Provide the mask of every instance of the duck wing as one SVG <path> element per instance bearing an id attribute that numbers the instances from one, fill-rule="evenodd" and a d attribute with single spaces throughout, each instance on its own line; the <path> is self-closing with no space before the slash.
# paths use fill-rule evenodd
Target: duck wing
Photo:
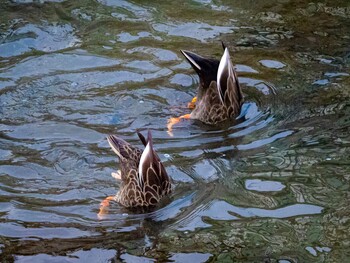
<path id="1" fill-rule="evenodd" d="M 207 89 L 212 81 L 216 81 L 218 66 L 219 68 L 219 61 L 215 59 L 205 58 L 201 56 L 189 51 L 181 50 L 182 53 L 196 72 L 198 74 L 200 82 L 200 89 Z"/>

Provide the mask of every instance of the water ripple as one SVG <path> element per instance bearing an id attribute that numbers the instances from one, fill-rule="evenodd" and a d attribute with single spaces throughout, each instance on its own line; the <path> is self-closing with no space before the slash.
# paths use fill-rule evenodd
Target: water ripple
<path id="1" fill-rule="evenodd" d="M 230 27 L 226 26 L 215 26 L 208 24 L 204 23 L 200 23 L 188 22 L 189 23 L 179 24 L 172 23 L 162 24 L 153 24 L 153 28 L 157 31 L 166 33 L 171 36 L 184 37 L 196 39 L 205 42 L 205 41 L 216 37 L 221 34 L 226 33 L 231 33 L 236 28 L 233 26 Z"/>
<path id="2" fill-rule="evenodd" d="M 294 3 L 293 9 L 288 1 L 267 1 L 253 4 L 241 1 L 224 4 L 207 0 L 186 1 L 176 6 L 165 1 L 139 2 L 134 1 L 88 0 L 83 3 L 76 1 L 7 1 L 0 9 L 0 233 L 0 257 L 8 262 L 57 261 L 193 261 L 302 262 L 325 261 L 344 262 L 348 238 L 349 162 L 349 53 L 346 49 L 350 27 L 343 26 L 347 15 L 341 1 L 330 6 L 320 3 Z M 151 211 L 130 211 L 112 201 L 105 218 L 97 217 L 100 201 L 118 191 L 120 185 L 109 175 L 120 166 L 105 138 L 106 134 L 117 134 L 134 145 L 143 147 L 135 133 L 136 129 L 153 131 L 154 146 L 173 181 L 173 193 Z M 185 49 L 219 59 L 222 54 L 221 39 L 230 48 L 245 98 L 241 114 L 235 120 L 212 127 L 194 120 L 184 121 L 174 126 L 174 138 L 166 134 L 166 119 L 191 112 L 186 106 L 196 93 L 199 79 L 178 49 Z M 272 4 L 276 10 L 266 10 L 266 4 Z"/>
<path id="3" fill-rule="evenodd" d="M 5 43 L 0 44 L 1 54 L 0 52 L 0 57 L 11 57 L 20 55 L 33 50 L 41 51 L 46 52 L 51 52 L 64 49 L 70 48 L 79 45 L 80 41 L 74 34 L 74 30 L 72 26 L 68 24 L 58 25 L 46 25 L 38 26 L 31 24 L 27 24 L 19 28 L 10 34 L 12 36 L 7 38 Z"/>

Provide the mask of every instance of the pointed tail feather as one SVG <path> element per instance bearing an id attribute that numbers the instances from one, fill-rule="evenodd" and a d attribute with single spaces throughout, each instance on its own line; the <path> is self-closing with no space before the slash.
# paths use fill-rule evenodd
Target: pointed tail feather
<path id="1" fill-rule="evenodd" d="M 222 47 L 225 52 L 226 46 L 223 41 L 221 41 Z"/>
<path id="2" fill-rule="evenodd" d="M 225 94 L 228 94 L 229 103 L 231 104 L 235 101 L 241 102 L 243 97 L 236 73 L 230 58 L 230 55 L 227 47 L 226 47 L 223 55 L 220 62 L 217 74 L 217 86 L 220 97 L 221 102 L 225 105 Z"/>
<path id="3" fill-rule="evenodd" d="M 189 51 L 181 50 L 182 53 L 191 65 L 198 75 L 200 80 L 201 88 L 205 89 L 209 87 L 209 86 L 212 81 L 216 81 L 217 70 L 219 65 L 219 61 L 215 59 L 206 58 Z"/>
<path id="4" fill-rule="evenodd" d="M 147 141 L 145 137 L 138 131 L 140 130 L 138 130 L 136 131 L 139 138 L 145 147 L 146 147 L 147 143 Z"/>
<path id="5" fill-rule="evenodd" d="M 129 143 L 122 139 L 114 135 L 108 135 L 107 138 L 109 144 L 112 149 L 117 155 L 120 159 L 122 159 L 129 158 L 129 154 L 126 150 L 126 148 L 130 148 L 131 147 L 133 148 Z"/>
<path id="6" fill-rule="evenodd" d="M 149 185 L 161 185 L 165 181 L 169 181 L 169 178 L 165 169 L 153 147 L 153 142 L 152 135 L 150 130 L 148 130 L 147 140 L 147 144 L 140 158 L 138 178 L 140 185 L 143 185 L 146 179 Z"/>
<path id="7" fill-rule="evenodd" d="M 199 74 L 202 69 L 201 65 L 205 60 L 204 58 L 192 52 L 187 51 L 183 50 L 180 50 L 181 52 L 185 57 L 191 65 L 194 70 Z"/>
<path id="8" fill-rule="evenodd" d="M 150 169 L 154 160 L 153 146 L 152 142 L 152 138 L 150 130 L 148 130 L 148 137 L 147 144 L 141 156 L 139 165 L 138 170 L 138 175 L 139 185 L 142 186 L 144 182 L 144 178 L 147 176 L 148 169 Z"/>

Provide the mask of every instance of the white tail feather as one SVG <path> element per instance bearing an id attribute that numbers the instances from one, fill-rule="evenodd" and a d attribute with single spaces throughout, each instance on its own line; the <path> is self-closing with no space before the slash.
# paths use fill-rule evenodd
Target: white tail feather
<path id="1" fill-rule="evenodd" d="M 139 178 L 139 182 L 141 186 L 143 183 L 143 165 L 145 164 L 146 158 L 150 155 L 152 150 L 151 147 L 150 142 L 148 142 L 145 149 L 144 150 L 141 156 L 138 170 L 139 172 L 138 174 Z"/>
<path id="2" fill-rule="evenodd" d="M 227 72 L 227 78 L 233 77 L 233 66 L 232 66 L 228 49 L 226 47 L 223 55 L 220 61 L 218 70 L 217 75 L 217 86 L 220 97 L 221 102 L 224 103 L 224 99 L 222 95 L 221 82 L 222 77 L 224 74 L 226 70 Z M 227 80 L 226 78 L 226 82 L 227 84 Z"/>

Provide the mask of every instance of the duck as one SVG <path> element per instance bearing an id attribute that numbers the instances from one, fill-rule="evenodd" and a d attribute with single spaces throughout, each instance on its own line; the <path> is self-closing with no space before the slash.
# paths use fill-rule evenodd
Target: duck
<path id="1" fill-rule="evenodd" d="M 118 157 L 120 161 L 120 171 L 111 174 L 116 179 L 121 181 L 120 189 L 115 196 L 108 196 L 101 204 L 99 215 L 104 214 L 107 206 L 109 205 L 109 201 L 113 200 L 127 208 L 147 208 L 156 206 L 162 198 L 170 193 L 172 186 L 171 181 L 162 162 L 154 149 L 151 131 L 148 130 L 147 140 L 138 130 L 137 134 L 140 140 L 145 147 L 143 150 L 129 143 L 116 135 L 108 135 L 107 140 L 111 148 Z"/>
<path id="2" fill-rule="evenodd" d="M 233 119 L 239 115 L 240 113 L 244 98 L 237 75 L 231 60 L 228 48 L 224 44 L 223 46 L 224 52 L 220 60 L 210 58 L 206 58 L 189 51 L 181 50 L 181 52 L 192 67 L 199 76 L 199 85 L 197 95 L 189 104 L 189 108 L 194 109 L 190 114 L 186 114 L 176 118 L 169 118 L 167 127 L 169 135 L 172 135 L 172 127 L 177 123 L 183 119 L 196 119 L 206 124 L 214 125 L 224 121 Z"/>

